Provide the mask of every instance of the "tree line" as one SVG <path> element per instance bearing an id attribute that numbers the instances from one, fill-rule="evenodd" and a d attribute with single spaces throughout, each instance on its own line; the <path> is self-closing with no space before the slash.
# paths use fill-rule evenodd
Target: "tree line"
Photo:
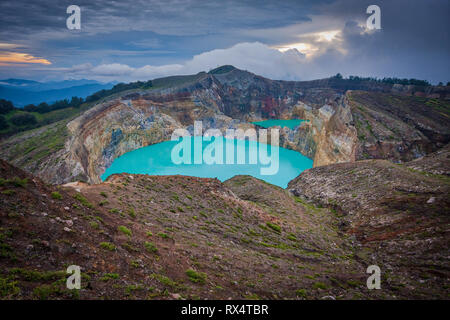
<path id="1" fill-rule="evenodd" d="M 10 127 L 10 123 L 18 127 L 22 127 L 22 129 L 13 130 L 13 133 L 39 126 L 38 121 L 33 113 L 45 114 L 57 110 L 69 108 L 79 108 L 84 103 L 88 103 L 95 102 L 110 95 L 124 91 L 138 88 L 145 89 L 152 87 L 152 80 L 144 82 L 140 81 L 126 84 L 122 83 L 117 84 L 110 89 L 106 90 L 104 89 L 94 93 L 84 99 L 80 97 L 72 97 L 70 100 L 68 99 L 59 100 L 52 103 L 43 102 L 38 104 L 29 104 L 21 108 L 15 107 L 12 102 L 4 99 L 0 99 L 0 131 Z M 15 110 L 19 110 L 24 112 L 17 113 L 11 116 L 8 121 L 5 117 L 5 115 Z M 48 124 L 46 121 L 44 124 Z"/>
<path id="2" fill-rule="evenodd" d="M 410 85 L 425 86 L 432 86 L 432 84 L 425 80 L 421 80 L 412 78 L 408 79 L 407 78 L 385 77 L 381 79 L 374 77 L 363 77 L 350 75 L 348 78 L 344 78 L 339 72 L 331 78 L 347 80 L 354 82 L 358 82 L 369 81 L 381 83 L 392 84 Z M 445 85 L 441 82 L 439 82 L 438 86 L 442 86 Z M 450 82 L 447 82 L 447 86 L 450 86 Z"/>

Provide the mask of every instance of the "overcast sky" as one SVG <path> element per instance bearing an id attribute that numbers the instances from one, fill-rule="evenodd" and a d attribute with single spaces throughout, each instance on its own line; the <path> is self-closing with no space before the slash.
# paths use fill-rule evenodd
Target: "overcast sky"
<path id="1" fill-rule="evenodd" d="M 128 81 L 145 80 L 168 75 L 197 73 L 225 64 L 230 64 L 273 79 L 306 80 L 327 77 L 335 74 L 383 77 L 401 77 L 425 79 L 435 83 L 449 81 L 450 62 L 450 0 L 390 0 L 386 1 L 344 0 L 287 0 L 273 1 L 219 0 L 179 0 L 87 1 L 81 0 L 59 1 L 50 0 L 30 1 L 0 1 L 0 78 L 21 78 L 39 80 L 84 79 Z M 66 26 L 66 8 L 73 3 L 81 8 L 81 30 L 68 30 Z M 381 8 L 381 30 L 368 30 L 366 26 L 367 6 L 375 4 Z"/>

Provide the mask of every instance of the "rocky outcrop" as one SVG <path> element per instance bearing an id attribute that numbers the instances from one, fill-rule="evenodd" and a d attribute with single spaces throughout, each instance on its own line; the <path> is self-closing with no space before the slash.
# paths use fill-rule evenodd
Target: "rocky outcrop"
<path id="1" fill-rule="evenodd" d="M 358 143 L 356 153 L 356 159 L 388 159 L 395 162 L 409 161 L 435 151 L 442 147 L 450 141 L 450 110 L 447 100 L 430 99 L 371 92 L 351 91 L 347 95 L 358 136 Z"/>
<path id="2" fill-rule="evenodd" d="M 437 291 L 441 287 L 440 283 L 450 277 L 448 267 L 449 259 L 447 252 L 450 245 L 450 203 L 449 199 L 450 183 L 448 175 L 442 174 L 448 165 L 448 145 L 443 152 L 434 153 L 423 158 L 400 165 L 384 160 L 367 160 L 324 166 L 306 170 L 298 177 L 289 183 L 288 190 L 305 201 L 328 208 L 341 218 L 340 228 L 360 243 L 361 249 L 366 252 L 365 256 L 369 264 L 374 264 L 380 267 L 383 273 L 419 280 L 407 290 L 414 288 L 423 288 L 423 284 L 432 285 Z"/>

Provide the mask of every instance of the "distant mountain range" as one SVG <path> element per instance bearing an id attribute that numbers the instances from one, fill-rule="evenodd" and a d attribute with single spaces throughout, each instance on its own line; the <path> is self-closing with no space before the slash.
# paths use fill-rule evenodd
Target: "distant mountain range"
<path id="1" fill-rule="evenodd" d="M 79 80 L 70 80 L 46 82 L 40 82 L 31 80 L 17 79 L 6 79 L 4 80 L 0 80 L 0 98 L 12 101 L 16 107 L 22 107 L 28 104 L 38 104 L 42 102 L 51 103 L 58 100 L 69 99 L 74 96 L 80 97 L 84 98 L 100 90 L 112 88 L 116 82 L 112 82 L 104 84 L 93 80 L 87 80 L 83 79 Z"/>

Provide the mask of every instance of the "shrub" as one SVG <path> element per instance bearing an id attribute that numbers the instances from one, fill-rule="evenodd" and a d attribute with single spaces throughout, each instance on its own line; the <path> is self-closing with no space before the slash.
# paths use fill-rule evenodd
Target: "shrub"
<path id="1" fill-rule="evenodd" d="M 34 115 L 27 113 L 19 113 L 21 114 L 16 114 L 11 117 L 10 120 L 14 125 L 19 126 L 30 125 L 38 123 Z"/>
<path id="2" fill-rule="evenodd" d="M 90 226 L 95 229 L 98 229 L 99 228 L 99 224 L 96 222 L 90 222 Z"/>
<path id="3" fill-rule="evenodd" d="M 128 212 L 129 216 L 133 218 L 137 217 L 136 216 L 136 214 L 134 208 L 130 208 Z"/>
<path id="4" fill-rule="evenodd" d="M 93 204 L 90 203 L 85 197 L 78 193 L 74 195 L 74 198 L 77 200 L 83 205 L 91 209 L 95 208 L 94 207 Z"/>
<path id="5" fill-rule="evenodd" d="M 103 206 L 107 204 L 108 204 L 110 203 L 106 200 L 103 200 L 98 203 L 99 206 Z"/>
<path id="6" fill-rule="evenodd" d="M 167 234 L 162 232 L 159 232 L 158 235 L 159 236 L 164 239 L 172 238 Z"/>
<path id="7" fill-rule="evenodd" d="M 177 287 L 177 283 L 168 277 L 160 274 L 155 274 L 155 273 L 151 275 L 152 278 L 157 279 L 160 283 L 164 285 L 172 288 L 176 288 Z"/>
<path id="8" fill-rule="evenodd" d="M 296 241 L 297 239 L 295 235 L 291 233 L 287 236 L 287 240 L 288 239 L 292 241 Z"/>
<path id="9" fill-rule="evenodd" d="M 130 237 L 132 236 L 132 234 L 131 230 L 124 226 L 120 226 L 119 225 L 118 230 L 121 232 Z"/>
<path id="10" fill-rule="evenodd" d="M 295 293 L 297 297 L 306 298 L 307 296 L 306 290 L 304 289 L 297 289 Z"/>
<path id="11" fill-rule="evenodd" d="M 8 113 L 13 110 L 14 110 L 14 106 L 11 101 L 5 100 L 4 99 L 0 99 L 0 114 L 4 114 Z"/>
<path id="12" fill-rule="evenodd" d="M 16 187 L 20 187 L 25 188 L 28 182 L 28 180 L 27 178 L 21 179 L 19 177 L 15 177 L 11 179 L 6 179 L 0 178 L 0 186 L 3 186 L 8 184 Z"/>
<path id="13" fill-rule="evenodd" d="M 116 249 L 115 245 L 111 243 L 107 242 L 101 242 L 100 245 L 101 248 L 111 251 L 115 251 Z"/>
<path id="14" fill-rule="evenodd" d="M 145 242 L 144 245 L 147 251 L 154 253 L 156 253 L 158 250 L 154 244 L 155 243 L 149 242 Z"/>
<path id="15" fill-rule="evenodd" d="M 206 273 L 200 272 L 190 269 L 189 268 L 186 272 L 186 274 L 191 282 L 203 284 L 206 282 L 206 277 L 207 279 Z"/>
<path id="16" fill-rule="evenodd" d="M 0 130 L 3 130 L 8 128 L 9 126 L 8 122 L 7 121 L 4 116 L 0 115 Z"/>
<path id="17" fill-rule="evenodd" d="M 59 292 L 59 290 L 56 286 L 50 285 L 44 285 L 34 288 L 33 293 L 34 296 L 41 300 L 47 300 L 49 297 L 51 295 Z"/>
<path id="18" fill-rule="evenodd" d="M 119 274 L 115 273 L 105 273 L 107 274 L 103 274 L 105 275 L 99 279 L 102 281 L 106 281 L 114 279 L 118 279 L 119 278 Z"/>
<path id="19" fill-rule="evenodd" d="M 51 195 L 52 198 L 55 199 L 59 200 L 62 199 L 62 196 L 59 192 L 55 191 L 56 192 L 52 192 Z"/>
<path id="20" fill-rule="evenodd" d="M 13 279 L 9 277 L 8 278 L 4 278 L 0 277 L 0 298 L 7 297 L 12 297 L 16 295 L 20 292 L 20 288 L 18 287 L 17 286 L 18 281 L 13 281 Z"/>
<path id="21" fill-rule="evenodd" d="M 313 287 L 317 289 L 325 289 L 327 288 L 326 284 L 325 284 L 321 282 L 317 282 L 315 283 L 314 283 Z"/>
<path id="22" fill-rule="evenodd" d="M 268 222 L 267 221 L 266 225 L 273 230 L 279 233 L 281 232 L 281 227 L 275 224 Z"/>

